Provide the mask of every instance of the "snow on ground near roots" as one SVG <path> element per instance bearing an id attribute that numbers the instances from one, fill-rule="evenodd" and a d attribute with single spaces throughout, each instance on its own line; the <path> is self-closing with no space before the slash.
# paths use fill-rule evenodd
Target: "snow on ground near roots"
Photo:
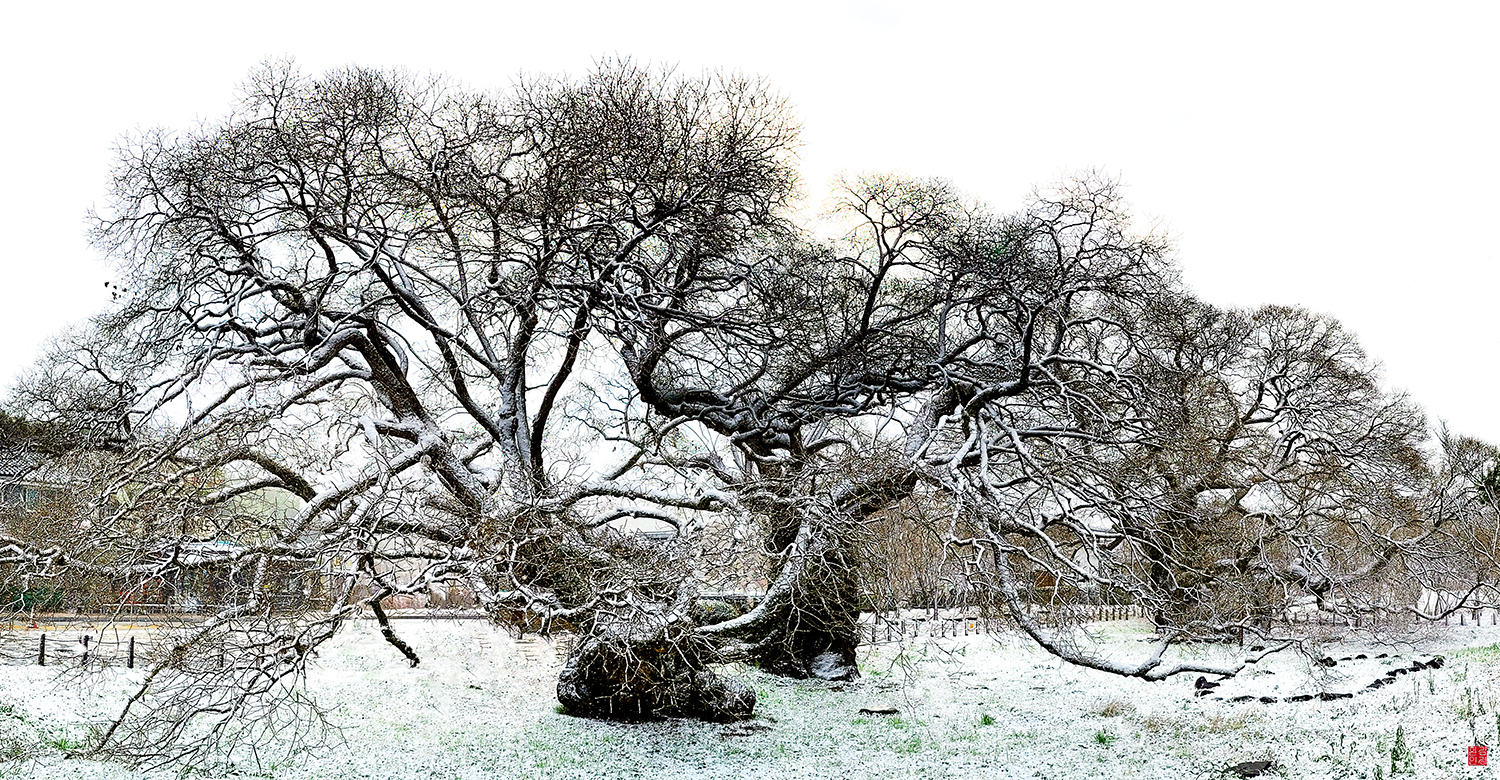
<path id="1" fill-rule="evenodd" d="M 760 694 L 756 720 L 730 725 L 682 721 L 626 725 L 583 720 L 557 713 L 553 689 L 558 665 L 556 648 L 537 640 L 519 641 L 479 621 L 403 621 L 396 626 L 424 658 L 411 670 L 368 622 L 345 628 L 318 660 L 309 686 L 320 702 L 333 710 L 347 742 L 284 766 L 244 769 L 245 776 L 285 778 L 869 778 L 1222 778 L 1225 767 L 1242 761 L 1274 759 L 1284 778 L 1332 778 L 1390 776 L 1392 748 L 1398 724 L 1414 754 L 1415 778 L 1483 777 L 1492 769 L 1465 766 L 1468 745 L 1497 743 L 1496 681 L 1500 679 L 1500 629 L 1456 626 L 1406 644 L 1329 644 L 1329 656 L 1390 654 L 1322 669 L 1294 656 L 1268 659 L 1204 698 L 1192 697 L 1194 675 L 1151 684 L 1066 666 L 1017 638 L 959 637 L 866 648 L 861 657 L 864 680 L 846 685 L 787 681 L 741 668 L 726 671 L 746 677 Z M 84 687 L 59 684 L 55 668 L 0 666 L 0 757 L 15 739 L 44 744 L 42 759 L 0 763 L 0 777 L 73 778 L 171 777 L 173 772 L 134 773 L 111 764 L 62 758 L 62 752 L 118 706 L 137 672 L 120 672 Z M 1445 668 L 1398 676 L 1394 684 L 1344 700 L 1270 704 L 1228 702 L 1231 697 L 1356 691 L 1391 669 L 1445 653 Z M 1145 654 L 1143 623 L 1100 623 L 1098 639 L 1117 652 Z M 1236 647 L 1196 646 L 1182 652 L 1209 659 L 1229 657 Z M 858 713 L 888 707 L 900 709 L 896 716 Z"/>

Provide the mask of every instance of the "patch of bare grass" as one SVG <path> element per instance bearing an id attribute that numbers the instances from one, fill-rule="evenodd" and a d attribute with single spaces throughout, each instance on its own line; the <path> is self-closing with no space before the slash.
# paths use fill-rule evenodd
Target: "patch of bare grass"
<path id="1" fill-rule="evenodd" d="M 1141 721 L 1141 728 L 1147 732 L 1157 734 L 1176 730 L 1177 725 L 1174 719 L 1168 716 L 1159 715 L 1154 714 L 1148 716 Z"/>
<path id="2" fill-rule="evenodd" d="M 1203 719 L 1203 728 L 1210 733 L 1219 734 L 1243 730 L 1250 724 L 1259 718 L 1259 714 L 1252 710 L 1244 709 L 1231 713 L 1213 712 L 1206 715 Z"/>

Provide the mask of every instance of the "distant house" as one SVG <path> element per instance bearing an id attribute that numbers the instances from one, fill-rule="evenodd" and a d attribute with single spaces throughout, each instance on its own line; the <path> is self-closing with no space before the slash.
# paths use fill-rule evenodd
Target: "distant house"
<path id="1" fill-rule="evenodd" d="M 73 468 L 78 464 L 62 459 L 51 458 L 27 446 L 10 442 L 0 442 L 0 531 L 19 537 L 40 541 L 47 538 L 57 539 L 78 525 L 101 516 L 94 512 L 83 510 L 78 502 L 86 497 L 79 487 L 84 481 Z"/>
<path id="2" fill-rule="evenodd" d="M 31 586 L 29 590 L 47 590 L 47 598 L 27 596 L 42 609 L 157 611 L 179 609 L 196 610 L 208 606 L 236 603 L 248 596 L 252 571 L 241 571 L 237 559 L 246 549 L 243 539 L 231 542 L 218 537 L 225 527 L 252 528 L 257 520 L 294 514 L 301 502 L 289 495 L 261 489 L 238 496 L 216 509 L 203 511 L 194 527 L 187 527 L 180 521 L 134 541 L 132 565 L 113 576 L 81 577 Z M 51 458 L 21 444 L 0 441 L 0 532 L 41 545 L 61 543 L 69 548 L 85 540 L 90 521 L 101 519 L 108 508 L 94 505 L 79 469 L 100 465 L 94 456 Z M 308 576 L 296 566 L 273 563 L 269 596 L 280 604 L 299 605 L 322 595 L 322 576 Z M 0 570 L 0 607 L 20 598 L 5 580 L 5 572 Z"/>
<path id="3" fill-rule="evenodd" d="M 56 488 L 40 478 L 39 472 L 44 461 L 43 457 L 29 448 L 17 445 L 0 445 L 0 505 L 15 506 L 34 503 L 46 492 Z"/>
<path id="4" fill-rule="evenodd" d="M 29 447 L 12 442 L 0 442 L 0 533 L 20 539 L 42 543 L 56 540 L 72 527 L 69 521 L 80 521 L 73 513 L 54 511 L 55 507 L 76 493 L 76 482 L 66 470 L 53 466 L 45 456 Z M 50 581 L 15 580 L 10 577 L 11 569 L 0 567 L 0 610 L 21 608 L 32 611 L 58 611 L 69 603 L 72 589 Z"/>
<path id="5" fill-rule="evenodd" d="M 687 544 L 689 556 L 697 559 L 692 568 L 692 576 L 697 582 L 700 599 L 726 602 L 742 608 L 752 607 L 763 598 L 769 586 L 768 572 L 772 569 L 773 560 L 759 551 L 759 545 L 749 543 L 736 536 L 734 521 L 710 524 L 689 535 L 685 542 L 680 530 L 663 522 L 644 521 L 637 523 L 623 523 L 615 527 L 618 531 L 658 545 Z M 739 554 L 722 555 L 727 547 L 739 550 Z M 721 554 L 711 556 L 711 562 L 704 557 L 715 549 Z"/>

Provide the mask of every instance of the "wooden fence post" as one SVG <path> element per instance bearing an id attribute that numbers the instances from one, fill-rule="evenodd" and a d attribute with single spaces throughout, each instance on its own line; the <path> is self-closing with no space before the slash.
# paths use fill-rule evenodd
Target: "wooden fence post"
<path id="1" fill-rule="evenodd" d="M 45 666 L 46 648 L 46 633 L 41 634 L 38 658 L 38 665 Z"/>
<path id="2" fill-rule="evenodd" d="M 127 668 L 133 669 L 135 664 L 135 639 L 133 635 L 129 638 L 127 662 Z"/>

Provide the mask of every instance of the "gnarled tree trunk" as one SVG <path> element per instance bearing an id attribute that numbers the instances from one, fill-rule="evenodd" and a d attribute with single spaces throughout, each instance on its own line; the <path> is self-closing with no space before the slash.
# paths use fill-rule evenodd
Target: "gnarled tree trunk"
<path id="1" fill-rule="evenodd" d="M 754 691 L 745 682 L 716 675 L 708 666 L 716 657 L 714 643 L 697 634 L 688 614 L 693 598 L 692 587 L 684 586 L 672 606 L 655 611 L 646 606 L 630 610 L 625 618 L 606 613 L 598 614 L 565 663 L 557 684 L 557 698 L 571 715 L 631 720 L 667 717 L 692 717 L 719 723 L 750 718 L 757 700 Z"/>
<path id="2" fill-rule="evenodd" d="M 835 517 L 813 516 L 805 545 L 796 545 L 801 523 L 785 523 L 772 537 L 773 548 L 794 550 L 789 554 L 799 557 L 791 587 L 767 596 L 766 606 L 771 617 L 755 635 L 750 658 L 769 673 L 798 679 L 849 680 L 859 677 L 856 661 L 856 649 L 860 640 L 858 620 L 860 605 L 855 529 Z"/>

